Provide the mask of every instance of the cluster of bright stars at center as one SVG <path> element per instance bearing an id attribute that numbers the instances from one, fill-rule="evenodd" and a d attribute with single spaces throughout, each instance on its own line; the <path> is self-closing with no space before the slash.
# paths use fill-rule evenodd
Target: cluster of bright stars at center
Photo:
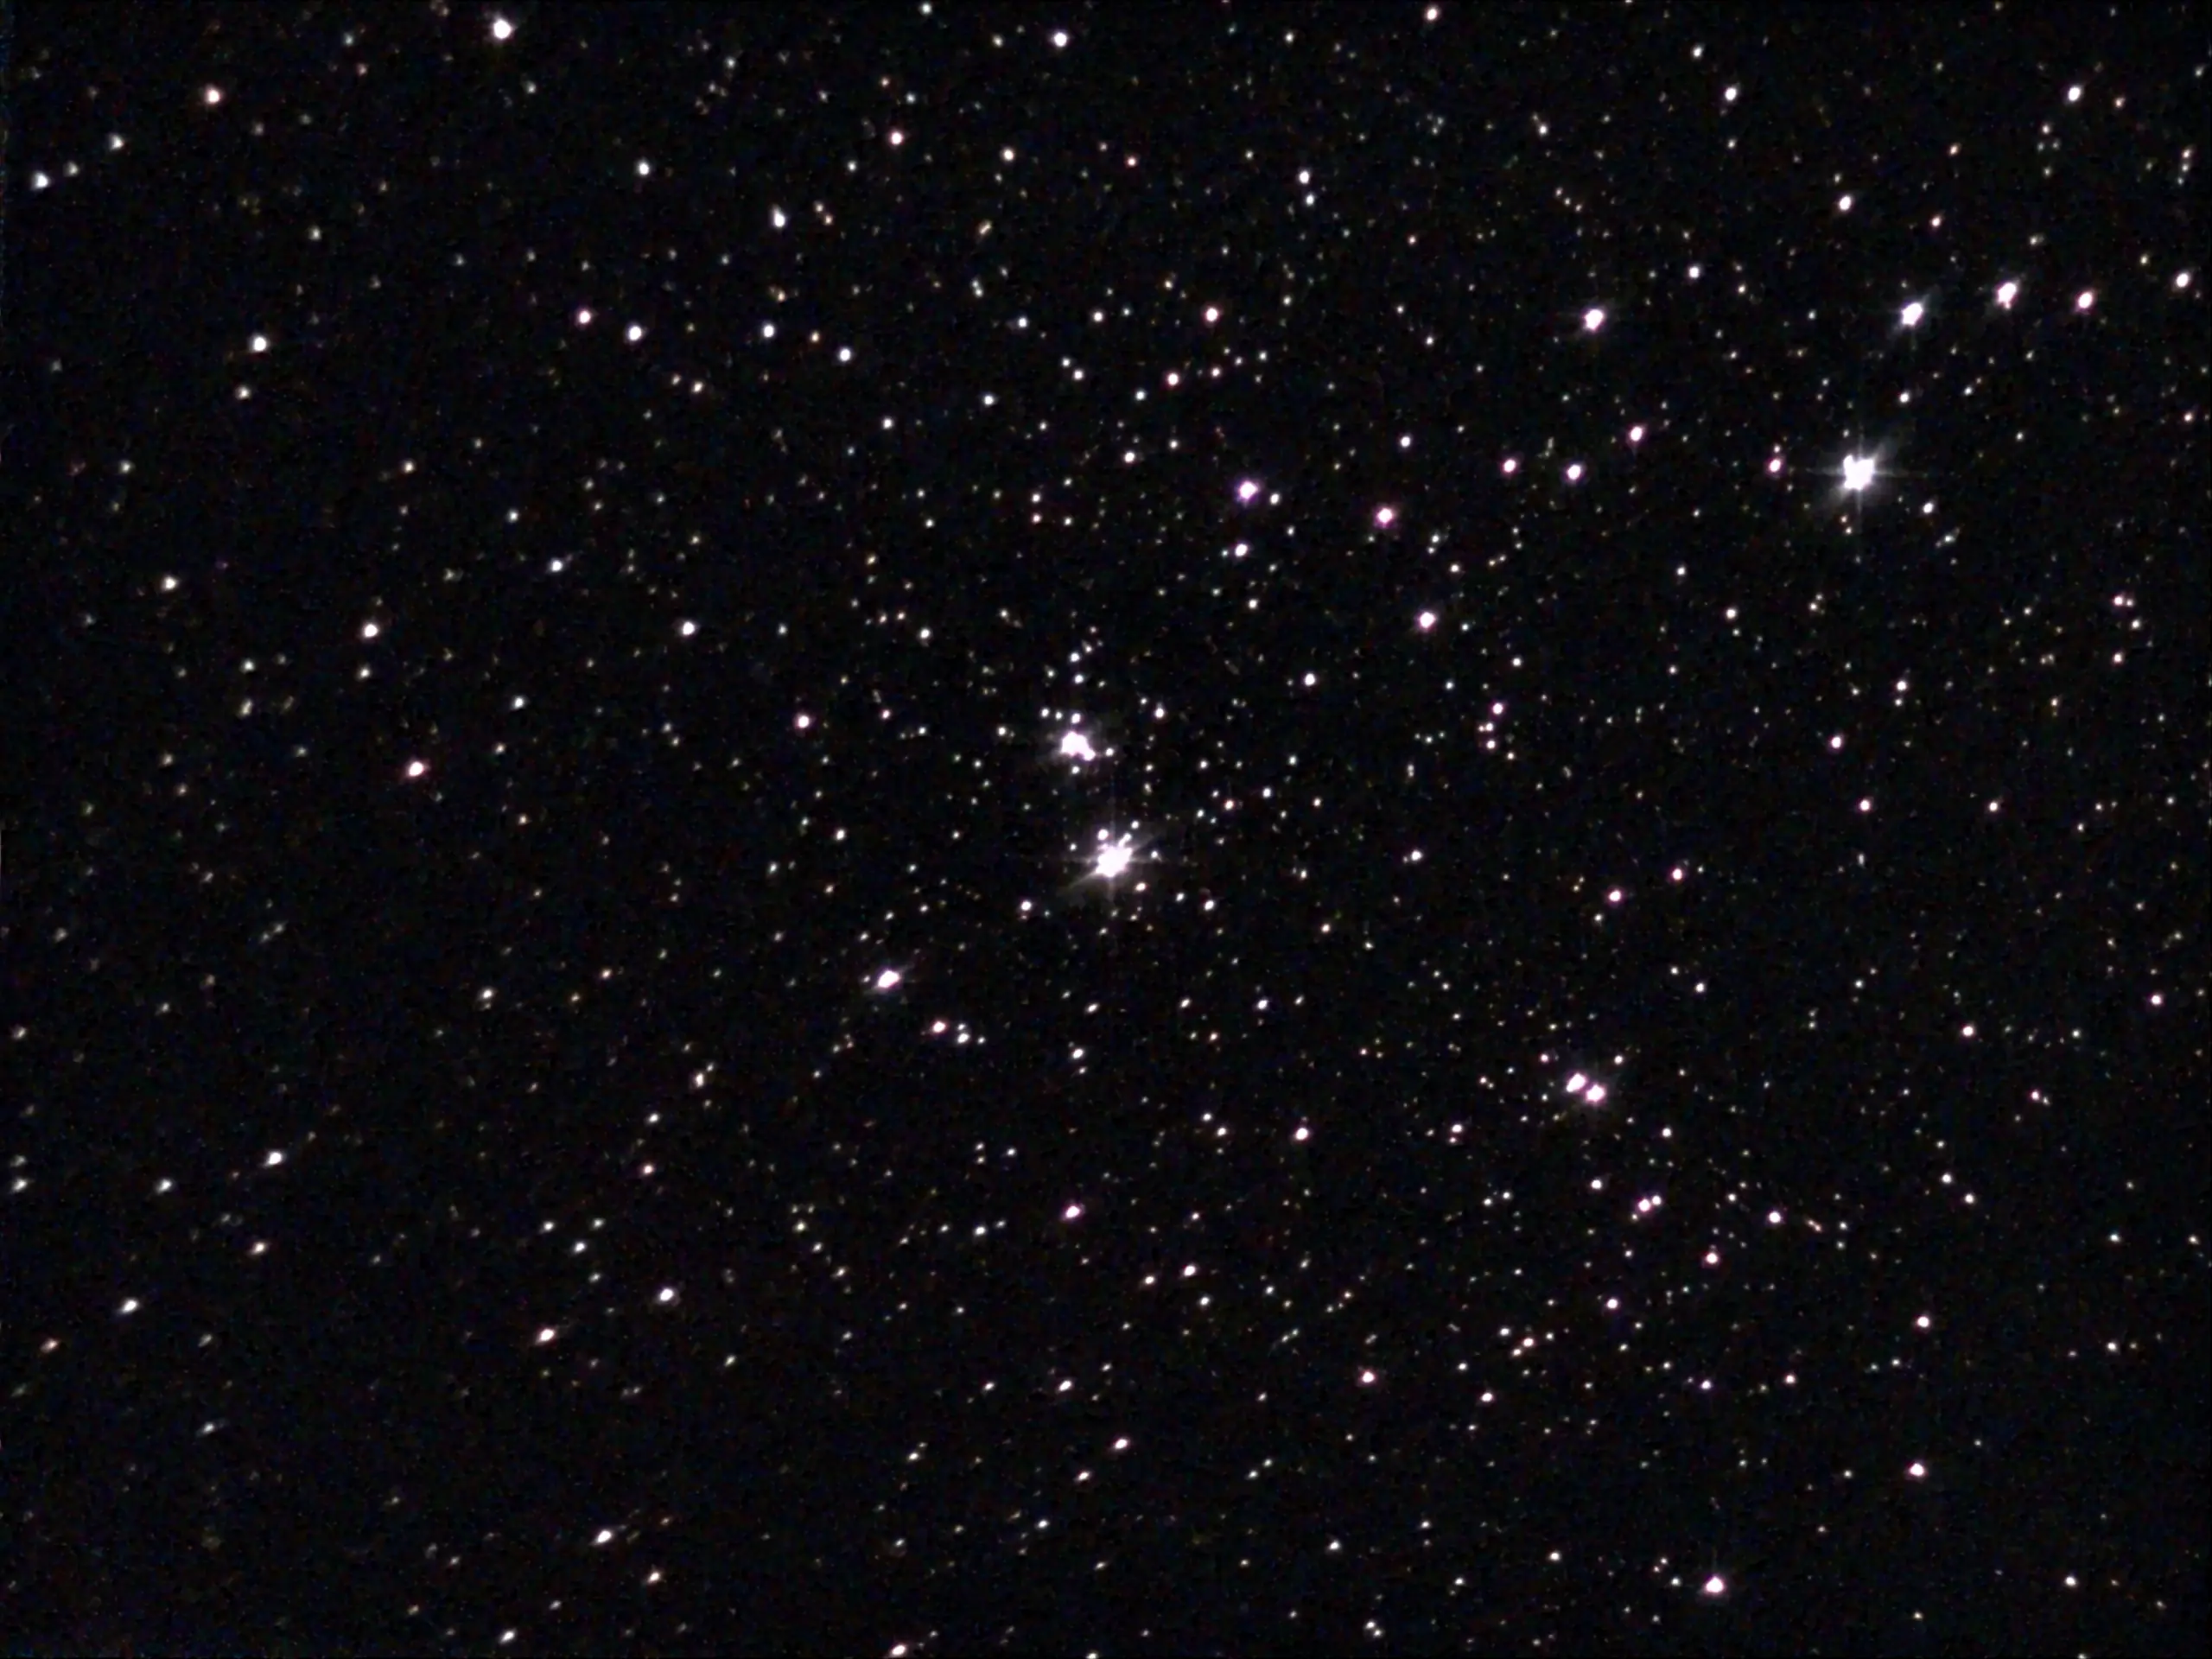
<path id="1" fill-rule="evenodd" d="M 1135 858 L 1135 848 L 1129 837 L 1111 838 L 1107 831 L 1101 830 L 1099 834 L 1100 845 L 1092 868 L 1096 876 L 1109 881 L 1120 877 L 1128 868 Z"/>

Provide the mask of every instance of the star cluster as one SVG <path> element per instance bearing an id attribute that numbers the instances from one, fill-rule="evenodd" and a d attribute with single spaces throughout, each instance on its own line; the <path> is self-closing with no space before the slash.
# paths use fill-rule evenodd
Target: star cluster
<path id="1" fill-rule="evenodd" d="M 16 58 L 8 295 L 20 418 L 1 438 L 25 547 L 26 785 L 8 823 L 15 1097 L 5 1133 L 11 1554 L 0 1624 L 41 1649 L 1102 1651 L 2191 1650 L 2204 1639 L 2206 338 L 2197 199 L 2205 45 L 2180 8 L 2053 19 L 1892 8 L 1743 18 L 1472 9 L 965 11 L 929 5 L 849 19 L 601 10 L 27 16 Z"/>

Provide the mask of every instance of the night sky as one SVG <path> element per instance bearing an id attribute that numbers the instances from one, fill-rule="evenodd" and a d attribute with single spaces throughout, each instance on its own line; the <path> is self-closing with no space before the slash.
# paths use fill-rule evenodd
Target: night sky
<path id="1" fill-rule="evenodd" d="M 2196 8 L 957 7 L 197 6 L 18 13 L 6 164 L 5 638 L 14 738 L 0 876 L 8 1004 L 0 1192 L 0 1644 L 10 1651 L 2182 1652 L 2207 1640 L 2207 579 L 2206 32 Z"/>

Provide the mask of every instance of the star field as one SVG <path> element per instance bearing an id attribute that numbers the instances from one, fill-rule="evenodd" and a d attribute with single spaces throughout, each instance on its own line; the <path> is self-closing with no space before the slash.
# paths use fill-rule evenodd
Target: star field
<path id="1" fill-rule="evenodd" d="M 8 78 L 4 475 L 17 567 L 18 754 L 0 889 L 12 975 L 0 1316 L 0 1629 L 33 1652 L 2191 1652 L 2206 1639 L 2206 449 L 2202 28 L 2191 10 L 946 7 L 827 15 L 764 8 L 183 8 L 25 15 Z"/>

